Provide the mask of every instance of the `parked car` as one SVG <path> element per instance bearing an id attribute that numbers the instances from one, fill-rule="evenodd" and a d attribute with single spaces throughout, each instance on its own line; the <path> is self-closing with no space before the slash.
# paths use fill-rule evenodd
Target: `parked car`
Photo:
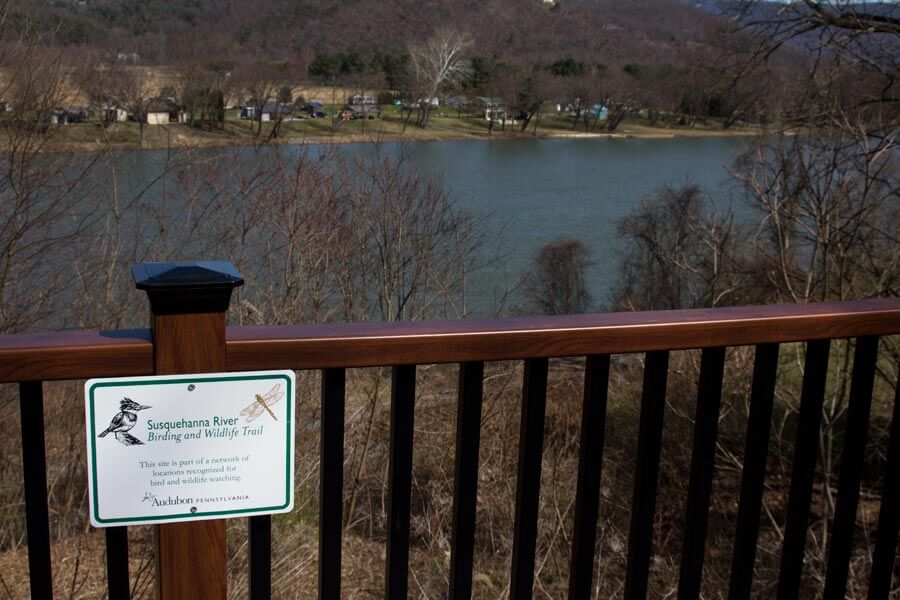
<path id="1" fill-rule="evenodd" d="M 327 114 L 324 110 L 323 103 L 314 101 L 305 103 L 300 110 L 301 112 L 310 118 L 324 118 Z"/>

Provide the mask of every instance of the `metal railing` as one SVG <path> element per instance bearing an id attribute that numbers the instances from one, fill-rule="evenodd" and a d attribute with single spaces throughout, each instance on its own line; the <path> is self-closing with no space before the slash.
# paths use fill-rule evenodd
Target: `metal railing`
<path id="1" fill-rule="evenodd" d="M 730 599 L 749 599 L 753 576 L 780 343 L 806 342 L 804 373 L 778 585 L 778 598 L 799 597 L 831 339 L 856 338 L 849 406 L 823 597 L 845 597 L 880 335 L 900 334 L 900 298 L 854 302 L 486 320 L 224 328 L 224 309 L 154 305 L 152 330 L 69 332 L 0 336 L 0 382 L 20 382 L 23 443 L 27 530 L 32 598 L 52 597 L 41 381 L 219 369 L 232 371 L 281 368 L 322 370 L 318 598 L 340 598 L 344 439 L 345 368 L 383 366 L 392 367 L 385 599 L 407 598 L 416 364 L 459 363 L 459 372 L 449 598 L 471 598 L 484 361 L 524 360 L 510 599 L 532 598 L 549 357 L 586 356 L 579 460 L 569 576 L 569 599 L 587 599 L 591 592 L 611 353 L 646 353 L 626 570 L 625 598 L 640 599 L 647 597 L 669 357 L 671 350 L 702 348 L 678 593 L 680 599 L 699 599 L 704 557 L 726 347 L 756 346 L 729 595 Z M 900 518 L 900 401 L 895 400 L 868 594 L 870 599 L 889 597 Z M 194 561 L 211 561 L 217 567 L 187 574 L 157 574 L 173 581 L 160 587 L 161 598 L 224 596 L 224 549 L 224 526 L 196 536 L 196 524 L 179 524 L 177 530 L 198 543 L 188 549 Z M 269 517 L 249 518 L 251 599 L 268 598 L 271 592 L 271 523 Z M 129 598 L 127 529 L 107 529 L 107 562 L 110 599 Z M 168 555 L 186 550 L 160 544 L 159 559 L 168 571 L 190 568 Z M 220 578 L 219 582 L 202 581 L 201 596 L 178 583 L 182 577 Z M 172 354 L 206 354 L 200 361 Z"/>

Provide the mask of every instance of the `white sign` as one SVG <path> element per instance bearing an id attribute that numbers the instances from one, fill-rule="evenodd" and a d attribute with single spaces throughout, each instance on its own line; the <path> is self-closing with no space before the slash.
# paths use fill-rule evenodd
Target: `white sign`
<path id="1" fill-rule="evenodd" d="M 294 413 L 295 379 L 293 371 L 268 371 L 97 379 L 88 380 L 85 386 L 90 513 L 91 524 L 97 527 L 175 522 L 290 512 L 294 499 Z"/>

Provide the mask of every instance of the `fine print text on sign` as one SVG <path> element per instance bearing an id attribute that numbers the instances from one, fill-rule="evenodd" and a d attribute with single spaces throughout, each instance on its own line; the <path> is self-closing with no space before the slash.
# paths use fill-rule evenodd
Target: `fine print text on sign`
<path id="1" fill-rule="evenodd" d="M 97 527 L 175 522 L 290 512 L 294 503 L 294 410 L 295 380 L 293 371 L 267 371 L 98 379 L 89 380 L 85 385 L 90 513 L 91 523 Z"/>

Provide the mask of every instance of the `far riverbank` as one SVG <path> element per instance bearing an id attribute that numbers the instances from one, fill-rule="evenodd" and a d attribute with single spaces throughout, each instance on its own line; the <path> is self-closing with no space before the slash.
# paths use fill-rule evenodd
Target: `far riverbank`
<path id="1" fill-rule="evenodd" d="M 535 130 L 533 121 L 523 133 L 520 123 L 490 126 L 484 119 L 438 113 L 426 128 L 418 127 L 388 112 L 381 120 L 332 122 L 331 118 L 309 119 L 282 122 L 273 134 L 273 123 L 264 123 L 261 134 L 256 131 L 257 123 L 237 118 L 237 114 L 229 114 L 222 128 L 203 129 L 185 124 L 145 125 L 142 142 L 139 123 L 130 122 L 102 125 L 94 123 L 63 125 L 54 128 L 45 147 L 46 151 L 92 151 L 104 149 L 126 150 L 180 148 L 203 148 L 268 144 L 343 144 L 347 143 L 546 139 L 664 139 L 710 137 L 745 137 L 757 135 L 760 131 L 757 127 L 722 128 L 721 124 L 710 121 L 689 127 L 662 121 L 652 125 L 643 119 L 627 119 L 611 133 L 601 127 L 586 129 L 580 125 L 573 129 L 571 118 L 555 115 L 544 117 Z"/>

